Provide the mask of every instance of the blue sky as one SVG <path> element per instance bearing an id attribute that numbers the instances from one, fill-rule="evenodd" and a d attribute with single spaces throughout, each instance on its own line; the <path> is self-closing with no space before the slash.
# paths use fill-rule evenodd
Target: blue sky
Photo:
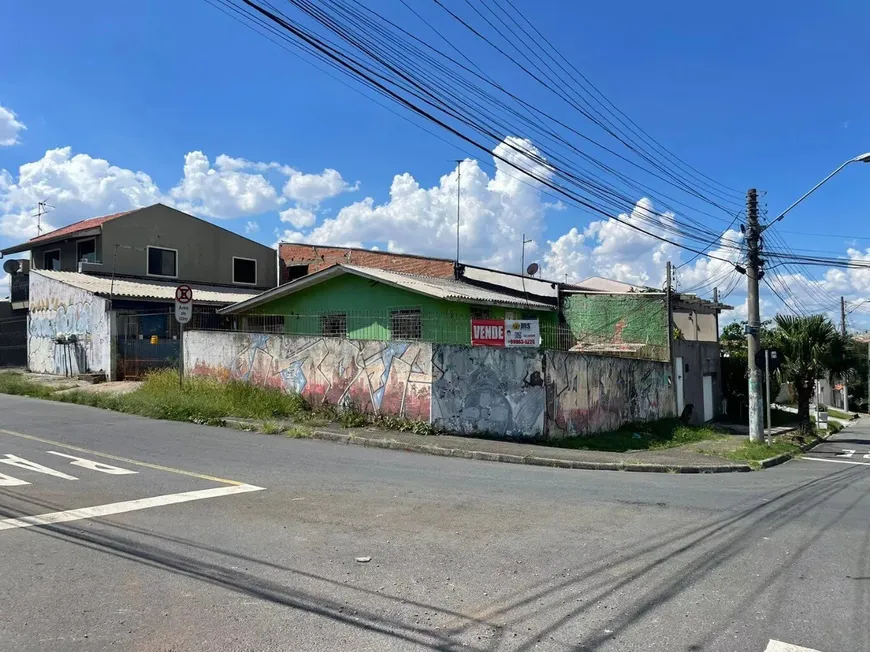
<path id="1" fill-rule="evenodd" d="M 16 144 L 0 147 L 0 233 L 0 246 L 31 236 L 26 214 L 41 197 L 57 206 L 48 218 L 52 226 L 162 198 L 271 245 L 280 238 L 329 240 L 451 256 L 447 211 L 457 159 L 469 156 L 450 136 L 434 137 L 245 28 L 203 1 L 126 3 L 93 0 L 74 4 L 6 3 L 0 23 L 0 105 L 18 117 Z M 868 80 L 870 5 L 854 1 L 804 7 L 793 3 L 598 3 L 515 1 L 518 7 L 605 95 L 658 140 L 710 177 L 739 190 L 752 186 L 763 189 L 770 214 L 785 207 L 844 160 L 870 150 L 870 87 Z M 660 284 L 665 258 L 679 265 L 692 257 L 654 241 L 627 241 L 616 228 L 574 208 L 552 207 L 555 200 L 494 171 L 492 157 L 474 150 L 480 167 L 468 169 L 466 258 L 518 271 L 521 232 L 535 238 L 532 252 L 552 274 L 579 278 L 595 273 Z M 846 256 L 848 247 L 866 251 L 870 166 L 853 165 L 796 210 L 778 227 L 791 248 Z M 418 10 L 489 73 L 510 83 L 512 91 L 574 124 L 575 116 L 427 1 L 419 1 Z M 857 302 L 870 294 L 870 273 L 825 277 L 822 269 L 812 271 L 823 286 L 787 281 L 798 298 L 824 290 L 823 308 L 842 293 Z M 367 4 L 434 42 L 434 36 L 397 0 L 378 0 Z M 706 259 L 681 267 L 683 288 L 700 284 L 714 272 Z M 773 295 L 765 296 L 768 312 L 780 307 Z M 717 230 L 726 226 L 703 216 L 696 218 Z M 736 284 L 731 301 L 742 302 L 741 286 Z M 444 2 L 462 11 L 462 0 Z"/>

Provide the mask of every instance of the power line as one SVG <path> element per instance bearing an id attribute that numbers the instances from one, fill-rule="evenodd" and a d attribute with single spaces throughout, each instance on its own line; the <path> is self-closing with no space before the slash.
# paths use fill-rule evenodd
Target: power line
<path id="1" fill-rule="evenodd" d="M 410 87 L 395 79 L 389 79 L 341 49 L 336 47 L 292 21 L 285 20 L 270 10 L 260 6 L 251 0 L 243 0 L 244 4 L 289 32 L 311 50 L 324 56 L 362 80 L 373 89 L 404 107 L 445 129 L 457 137 L 475 147 L 484 151 L 565 197 L 573 204 L 616 221 L 656 239 L 699 254 L 698 249 L 676 242 L 613 214 L 607 210 L 547 177 L 522 167 L 497 151 L 493 152 L 477 140 L 433 114 L 430 110 L 403 96 L 387 84 L 406 90 Z M 456 117 L 455 113 L 443 110 L 443 106 L 439 106 L 437 98 L 426 97 L 427 90 L 418 84 L 411 84 L 411 95 L 450 116 Z M 675 232 L 675 226 L 646 214 L 653 211 L 641 211 L 638 221 L 653 224 L 660 232 Z M 461 122 L 492 138 L 497 135 L 468 120 Z M 516 152 L 534 160 L 531 154 L 508 143 Z M 699 240 L 699 234 L 690 232 L 679 235 Z M 549 170 L 563 177 L 564 171 L 551 165 Z M 406 83 L 409 79 L 407 74 L 400 72 L 400 76 Z M 350 43 L 357 45 L 360 41 L 350 36 Z M 732 263 L 716 256 L 709 256 L 727 263 Z M 307 4 L 299 1 L 291 3 L 297 6 Z"/>

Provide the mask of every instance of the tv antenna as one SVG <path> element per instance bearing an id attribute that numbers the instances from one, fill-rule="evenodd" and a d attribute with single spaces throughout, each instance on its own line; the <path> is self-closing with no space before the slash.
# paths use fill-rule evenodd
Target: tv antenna
<path id="1" fill-rule="evenodd" d="M 37 213 L 32 216 L 37 218 L 37 237 L 41 235 L 42 229 L 41 224 L 41 220 L 42 216 L 48 213 L 50 209 L 56 208 L 54 206 L 50 205 L 45 201 L 40 201 L 42 202 L 38 202 Z"/>

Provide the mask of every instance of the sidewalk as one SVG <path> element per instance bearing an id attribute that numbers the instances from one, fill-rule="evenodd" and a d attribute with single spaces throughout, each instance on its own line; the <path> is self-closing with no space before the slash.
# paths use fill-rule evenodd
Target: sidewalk
<path id="1" fill-rule="evenodd" d="M 574 469 L 685 473 L 714 473 L 751 471 L 750 465 L 706 454 L 693 450 L 698 444 L 662 450 L 644 450 L 624 452 L 613 452 L 566 449 L 550 446 L 445 435 L 420 435 L 403 432 L 389 431 L 371 427 L 347 429 L 330 426 L 311 428 L 310 437 L 342 443 L 470 459 Z M 226 417 L 226 425 L 245 430 L 258 430 L 262 421 Z M 279 429 L 299 428 L 300 424 L 289 421 L 274 421 Z"/>

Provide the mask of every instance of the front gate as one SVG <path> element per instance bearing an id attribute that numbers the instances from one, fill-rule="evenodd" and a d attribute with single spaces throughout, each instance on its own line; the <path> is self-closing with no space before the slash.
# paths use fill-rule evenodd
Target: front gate
<path id="1" fill-rule="evenodd" d="M 117 336 L 116 340 L 117 372 L 119 380 L 132 380 L 141 379 L 149 371 L 165 368 L 178 368 L 179 362 L 181 330 L 171 311 L 165 311 L 150 313 L 119 313 L 117 317 Z"/>
<path id="2" fill-rule="evenodd" d="M 0 317 L 0 367 L 27 367 L 27 316 Z"/>

